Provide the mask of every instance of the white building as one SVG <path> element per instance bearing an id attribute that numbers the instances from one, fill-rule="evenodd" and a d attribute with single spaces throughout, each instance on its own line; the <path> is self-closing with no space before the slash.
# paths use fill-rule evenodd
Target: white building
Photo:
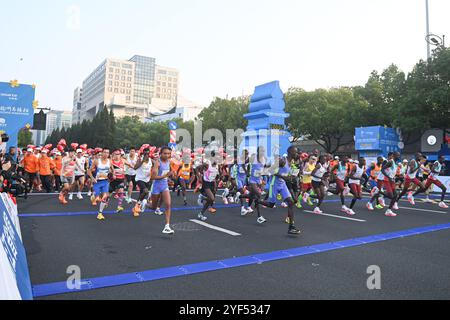
<path id="1" fill-rule="evenodd" d="M 195 121 L 196 119 L 204 108 L 201 106 L 183 98 L 184 97 L 180 97 L 179 105 L 164 113 L 150 114 L 148 118 L 144 119 L 146 123 L 150 123 L 170 121 L 179 119 L 185 122 L 191 121 Z"/>

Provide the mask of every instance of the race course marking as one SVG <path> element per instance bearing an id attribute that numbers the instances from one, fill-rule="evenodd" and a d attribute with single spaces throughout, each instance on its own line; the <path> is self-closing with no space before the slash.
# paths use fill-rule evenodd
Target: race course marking
<path id="1" fill-rule="evenodd" d="M 230 235 L 233 236 L 242 236 L 239 233 L 232 231 L 219 227 L 206 223 L 205 222 L 193 219 L 192 218 L 191 222 L 195 223 L 213 230 L 219 231 Z"/>

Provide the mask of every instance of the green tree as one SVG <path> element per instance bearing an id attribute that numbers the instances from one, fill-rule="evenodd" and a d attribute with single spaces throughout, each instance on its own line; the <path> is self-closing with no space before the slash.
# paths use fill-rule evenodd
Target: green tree
<path id="1" fill-rule="evenodd" d="M 18 136 L 18 147 L 23 148 L 27 146 L 28 145 L 32 144 L 32 134 L 30 130 L 26 129 L 23 129 L 19 131 Z"/>

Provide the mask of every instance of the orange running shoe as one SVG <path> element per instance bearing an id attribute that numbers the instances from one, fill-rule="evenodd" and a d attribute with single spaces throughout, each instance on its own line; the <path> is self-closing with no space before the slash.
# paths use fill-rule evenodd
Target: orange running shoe
<path id="1" fill-rule="evenodd" d="M 208 210 L 211 214 L 215 214 L 217 211 L 218 210 L 212 207 L 211 206 Z"/>
<path id="2" fill-rule="evenodd" d="M 138 203 L 133 209 L 133 216 L 135 217 L 139 217 L 141 212 L 141 207 Z"/>

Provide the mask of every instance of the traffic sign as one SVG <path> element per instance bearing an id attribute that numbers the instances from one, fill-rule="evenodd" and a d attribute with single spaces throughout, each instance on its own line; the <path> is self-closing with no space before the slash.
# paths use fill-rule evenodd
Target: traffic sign
<path id="1" fill-rule="evenodd" d="M 178 124 L 175 122 L 173 121 L 169 123 L 169 129 L 172 130 L 177 130 L 178 128 Z"/>

